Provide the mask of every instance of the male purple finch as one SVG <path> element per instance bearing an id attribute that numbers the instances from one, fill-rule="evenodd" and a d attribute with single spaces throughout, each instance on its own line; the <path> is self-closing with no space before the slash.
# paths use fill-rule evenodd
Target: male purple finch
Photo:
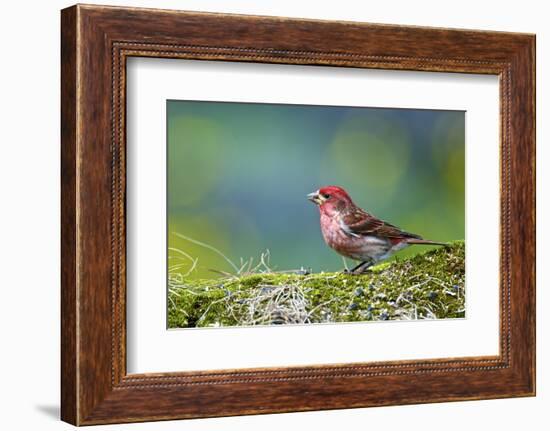
<path id="1" fill-rule="evenodd" d="M 439 245 L 445 246 L 448 244 L 422 239 L 421 236 L 404 231 L 395 226 L 377 218 L 355 205 L 351 198 L 343 188 L 336 186 L 327 186 L 307 195 L 308 199 L 319 206 L 320 214 L 320 223 L 322 235 L 327 245 L 343 256 L 359 261 L 358 265 L 349 272 L 360 273 L 372 265 L 389 257 L 396 252 L 412 244 Z"/>

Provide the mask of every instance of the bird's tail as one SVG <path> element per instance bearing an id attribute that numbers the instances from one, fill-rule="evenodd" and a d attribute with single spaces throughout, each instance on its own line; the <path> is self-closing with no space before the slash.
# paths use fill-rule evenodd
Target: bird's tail
<path id="1" fill-rule="evenodd" d="M 407 238 L 407 243 L 410 244 L 431 245 L 446 246 L 450 245 L 447 243 L 439 242 L 417 238 Z"/>

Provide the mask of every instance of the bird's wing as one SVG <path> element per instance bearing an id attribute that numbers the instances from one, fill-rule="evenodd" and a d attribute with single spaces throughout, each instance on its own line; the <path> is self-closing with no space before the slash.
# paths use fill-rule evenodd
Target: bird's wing
<path id="1" fill-rule="evenodd" d="M 342 217 L 341 222 L 342 228 L 347 234 L 355 236 L 368 236 L 370 235 L 391 238 L 413 238 L 420 239 L 420 236 L 406 232 L 395 226 L 389 223 L 379 219 L 359 208 L 357 208 Z"/>

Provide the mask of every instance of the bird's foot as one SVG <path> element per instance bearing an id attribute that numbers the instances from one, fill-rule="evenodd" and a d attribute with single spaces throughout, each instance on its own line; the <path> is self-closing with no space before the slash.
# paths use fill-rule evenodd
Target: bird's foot
<path id="1" fill-rule="evenodd" d="M 344 273 L 348 274 L 359 275 L 369 271 L 367 270 L 372 266 L 374 262 L 370 261 L 363 261 L 356 266 L 350 270 L 346 269 L 345 268 Z"/>
<path id="2" fill-rule="evenodd" d="M 352 274 L 359 275 L 368 273 L 372 273 L 370 267 L 363 267 L 365 268 L 361 268 L 353 272 L 352 273 Z"/>
<path id="3" fill-rule="evenodd" d="M 368 268 L 370 267 L 365 267 L 367 268 L 363 268 L 348 270 L 350 269 L 344 269 L 340 272 L 341 274 L 352 275 L 359 275 L 373 272 Z"/>

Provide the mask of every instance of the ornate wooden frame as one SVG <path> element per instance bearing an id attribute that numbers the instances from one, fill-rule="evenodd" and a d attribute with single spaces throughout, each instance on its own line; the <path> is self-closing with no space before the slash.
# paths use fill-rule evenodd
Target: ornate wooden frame
<path id="1" fill-rule="evenodd" d="M 535 35 L 398 26 L 111 7 L 77 5 L 62 11 L 61 45 L 62 49 L 62 153 L 62 374 L 61 419 L 77 425 L 373 406 L 535 395 Z M 279 368 L 127 375 L 125 364 L 125 96 L 126 58 L 136 56 L 233 61 L 492 74 L 500 76 L 501 136 L 501 173 L 500 352 L 499 356 Z"/>

